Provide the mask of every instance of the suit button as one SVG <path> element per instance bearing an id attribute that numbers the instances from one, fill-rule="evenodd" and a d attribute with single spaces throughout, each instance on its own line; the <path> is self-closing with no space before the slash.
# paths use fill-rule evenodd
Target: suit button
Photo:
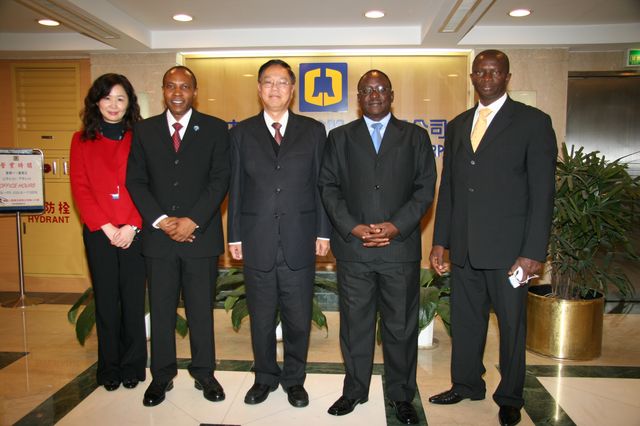
<path id="1" fill-rule="evenodd" d="M 281 188 L 276 188 L 275 192 L 278 193 L 282 192 L 281 191 Z"/>
<path id="2" fill-rule="evenodd" d="M 174 164 L 177 165 L 179 164 L 179 160 L 177 158 L 175 161 L 174 159 Z"/>
<path id="3" fill-rule="evenodd" d="M 172 211 L 175 211 L 177 207 L 174 205 L 172 205 L 171 208 Z"/>
<path id="4" fill-rule="evenodd" d="M 379 190 L 381 187 L 381 185 L 376 185 L 373 187 L 377 190 Z"/>
<path id="5" fill-rule="evenodd" d="M 471 160 L 470 163 L 471 165 L 475 165 L 477 163 L 473 160 Z"/>
<path id="6" fill-rule="evenodd" d="M 280 217 L 279 214 L 275 213 L 277 214 L 274 214 L 275 219 L 278 219 Z"/>
<path id="7" fill-rule="evenodd" d="M 469 192 L 473 193 L 474 192 L 474 188 L 469 188 Z"/>
<path id="8" fill-rule="evenodd" d="M 174 188 L 175 187 L 179 186 L 179 181 L 178 183 L 177 181 L 173 183 Z"/>
<path id="9" fill-rule="evenodd" d="M 276 170 L 281 170 L 281 166 L 280 165 L 276 165 Z"/>

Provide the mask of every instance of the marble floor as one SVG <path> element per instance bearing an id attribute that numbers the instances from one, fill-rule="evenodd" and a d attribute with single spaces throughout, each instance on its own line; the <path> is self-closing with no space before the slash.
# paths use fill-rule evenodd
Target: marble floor
<path id="1" fill-rule="evenodd" d="M 109 393 L 95 384 L 96 340 L 92 335 L 83 347 L 76 341 L 73 326 L 67 322 L 66 313 L 70 305 L 57 301 L 24 308 L 0 308 L 0 425 L 60 424 L 65 425 L 192 425 L 209 424 L 242 425 L 391 425 L 398 424 L 384 398 L 381 350 L 377 350 L 369 403 L 358 406 L 352 414 L 339 418 L 326 414 L 326 410 L 340 394 L 343 373 L 338 343 L 339 318 L 337 312 L 327 312 L 329 331 L 313 328 L 309 356 L 307 387 L 311 401 L 309 407 L 301 409 L 291 407 L 281 389 L 272 393 L 266 402 L 257 406 L 248 406 L 243 403 L 244 394 L 253 382 L 248 324 L 244 323 L 239 332 L 233 331 L 228 314 L 222 309 L 215 309 L 215 324 L 218 364 L 216 375 L 224 387 L 227 397 L 224 402 L 212 403 L 204 400 L 185 370 L 189 355 L 188 338 L 177 338 L 181 369 L 165 402 L 154 408 L 143 407 L 141 402 L 146 383 L 132 390 L 122 388 Z M 527 374 L 522 425 L 640 425 L 640 314 L 606 314 L 602 357 L 588 362 L 562 362 L 527 353 Z M 453 406 L 436 406 L 428 403 L 428 396 L 449 388 L 450 340 L 438 319 L 435 330 L 436 347 L 419 351 L 418 377 L 419 393 L 414 402 L 425 425 L 497 425 L 497 407 L 490 398 L 480 401 L 465 401 Z M 485 356 L 487 390 L 491 392 L 499 381 L 496 320 L 492 317 Z"/>

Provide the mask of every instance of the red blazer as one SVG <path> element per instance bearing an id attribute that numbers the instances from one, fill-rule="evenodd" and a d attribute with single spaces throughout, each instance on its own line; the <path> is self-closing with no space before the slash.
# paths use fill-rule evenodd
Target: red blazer
<path id="1" fill-rule="evenodd" d="M 132 138 L 131 131 L 126 132 L 122 140 L 118 141 L 109 139 L 101 135 L 95 140 L 81 140 L 82 132 L 78 131 L 73 136 L 70 154 L 70 169 L 71 187 L 74 200 L 82 221 L 91 231 L 100 230 L 101 226 L 108 223 L 118 226 L 126 224 L 142 227 L 142 219 L 129 195 L 125 184 L 127 164 Z"/>

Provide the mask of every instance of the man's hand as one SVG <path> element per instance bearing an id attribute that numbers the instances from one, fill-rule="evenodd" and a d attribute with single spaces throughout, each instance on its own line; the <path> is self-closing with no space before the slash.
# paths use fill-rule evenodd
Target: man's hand
<path id="1" fill-rule="evenodd" d="M 518 267 L 521 267 L 523 271 L 522 279 L 523 283 L 530 277 L 534 275 L 538 272 L 542 270 L 543 263 L 535 260 L 523 257 L 518 257 L 513 265 L 509 271 L 509 275 L 512 275 Z"/>
<path id="2" fill-rule="evenodd" d="M 359 224 L 354 227 L 351 231 L 352 235 L 362 241 L 364 247 L 381 247 L 389 244 L 388 238 L 380 238 L 372 231 L 374 231 L 370 226 L 363 224 Z"/>
<path id="3" fill-rule="evenodd" d="M 326 256 L 329 250 L 330 246 L 330 241 L 325 239 L 317 239 L 316 242 L 316 253 L 314 253 L 318 256 Z"/>
<path id="4" fill-rule="evenodd" d="M 234 260 L 241 260 L 243 259 L 242 248 L 242 244 L 240 243 L 237 243 L 233 244 L 229 244 L 228 247 L 231 255 Z"/>
<path id="5" fill-rule="evenodd" d="M 187 217 L 182 217 L 178 218 L 174 218 L 174 227 L 170 230 L 169 230 L 168 234 L 174 241 L 181 242 L 193 242 L 195 238 L 193 233 L 197 227 L 196 223 Z"/>
<path id="6" fill-rule="evenodd" d="M 157 224 L 158 228 L 162 230 L 166 234 L 171 237 L 171 234 L 175 229 L 177 225 L 176 222 L 177 218 L 175 217 L 167 217 L 163 219 Z"/>
<path id="7" fill-rule="evenodd" d="M 438 275 L 442 275 L 449 270 L 449 264 L 444 261 L 444 254 L 445 248 L 440 245 L 434 245 L 431 250 L 429 257 L 430 262 L 432 266 Z"/>

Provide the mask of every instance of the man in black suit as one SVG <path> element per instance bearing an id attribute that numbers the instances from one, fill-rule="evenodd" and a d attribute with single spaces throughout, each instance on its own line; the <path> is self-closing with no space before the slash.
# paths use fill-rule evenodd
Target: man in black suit
<path id="1" fill-rule="evenodd" d="M 142 235 L 143 252 L 147 264 L 151 319 L 151 371 L 153 379 L 144 396 L 144 406 L 154 406 L 165 400 L 165 393 L 173 387 L 172 380 L 177 373 L 175 338 L 176 309 L 182 291 L 190 333 L 191 361 L 189 372 L 195 380 L 195 387 L 202 391 L 205 398 L 212 401 L 222 401 L 225 396 L 222 388 L 214 377 L 215 355 L 211 302 L 217 273 L 217 258 L 225 250 L 219 207 L 227 192 L 230 172 L 228 146 L 228 125 L 220 119 L 200 113 L 191 107 L 197 92 L 197 82 L 194 74 L 187 67 L 177 66 L 168 70 L 163 77 L 163 94 L 167 109 L 164 113 L 139 122 L 134 129 L 134 136 L 127 171 L 127 187 L 144 220 Z"/>
<path id="2" fill-rule="evenodd" d="M 433 266 L 440 275 L 449 267 L 444 261 L 444 250 L 449 249 L 452 267 L 451 320 L 452 340 L 451 389 L 430 398 L 430 402 L 437 404 L 454 404 L 465 398 L 474 400 L 485 399 L 485 390 L 483 358 L 490 306 L 495 310 L 500 330 L 500 363 L 501 381 L 492 398 L 500 407 L 499 417 L 501 425 L 514 425 L 520 422 L 525 372 L 525 353 L 527 280 L 540 270 L 545 260 L 553 209 L 554 179 L 557 151 L 556 139 L 549 116 L 539 110 L 512 100 L 505 93 L 510 78 L 508 57 L 498 50 L 488 50 L 480 53 L 474 60 L 470 77 L 479 98 L 479 104 L 449 122 L 446 132 L 443 171 L 436 214 L 433 248 L 429 257 Z M 514 288 L 508 278 L 519 269 L 520 285 Z"/>
<path id="3" fill-rule="evenodd" d="M 231 150 L 232 174 L 229 197 L 228 228 L 229 249 L 234 259 L 244 261 L 244 273 L 250 321 L 254 359 L 255 383 L 246 394 L 245 404 L 259 404 L 280 384 L 287 393 L 290 404 L 296 407 L 308 406 L 308 395 L 304 387 L 306 362 L 309 342 L 316 255 L 325 256 L 329 248 L 330 224 L 322 206 L 317 187 L 317 179 L 326 139 L 326 131 L 322 124 L 312 119 L 295 114 L 288 109 L 294 94 L 295 76 L 288 63 L 280 60 L 270 60 L 261 66 L 258 75 L 258 94 L 264 109 L 261 113 L 238 124 L 231 132 Z M 276 361 L 276 319 L 278 311 L 283 329 L 284 363 L 281 371 Z"/>
<path id="4" fill-rule="evenodd" d="M 331 248 L 337 260 L 340 307 L 340 342 L 346 370 L 342 396 L 329 408 L 328 413 L 339 416 L 351 413 L 357 404 L 367 402 L 373 362 L 377 306 L 381 313 L 386 392 L 400 422 L 413 425 L 420 420 L 411 402 L 416 392 L 416 379 L 421 237 L 420 220 L 429 207 L 434 197 L 436 170 L 432 147 L 427 132 L 421 127 L 396 119 L 390 112 L 394 95 L 389 78 L 382 71 L 372 70 L 363 75 L 358 84 L 358 101 L 364 117 L 332 130 L 329 135 L 319 181 L 321 196 L 334 228 L 331 238 Z"/>

